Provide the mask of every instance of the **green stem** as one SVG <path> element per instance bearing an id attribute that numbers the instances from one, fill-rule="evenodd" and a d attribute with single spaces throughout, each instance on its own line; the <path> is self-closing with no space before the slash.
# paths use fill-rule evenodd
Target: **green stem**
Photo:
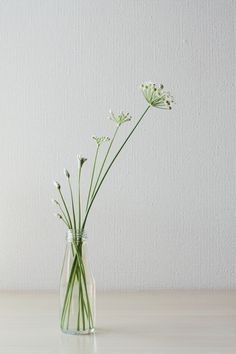
<path id="1" fill-rule="evenodd" d="M 141 116 L 138 121 L 125 140 L 121 146 L 118 151 L 109 165 L 102 178 L 97 188 L 94 192 L 92 196 L 91 201 L 87 210 L 85 216 L 82 226 L 82 230 L 83 232 L 87 219 L 88 215 L 93 204 L 95 198 L 105 178 L 113 164 L 123 148 L 135 130 L 140 123 L 143 118 L 151 106 L 149 105 Z"/>
<path id="2" fill-rule="evenodd" d="M 85 320 L 84 307 L 83 292 L 82 286 L 81 275 L 81 270 L 80 272 L 80 277 L 79 288 L 81 303 L 81 308 L 82 318 L 83 330 L 85 330 Z"/>
<path id="3" fill-rule="evenodd" d="M 67 314 L 67 329 L 68 329 L 71 307 L 71 302 L 73 293 L 74 285 L 75 278 L 77 277 L 78 281 L 79 292 L 78 297 L 78 310 L 77 325 L 77 329 L 80 330 L 80 317 L 82 317 L 83 330 L 85 330 L 85 316 L 87 317 L 89 324 L 89 328 L 93 328 L 93 321 L 91 309 L 88 294 L 86 280 L 84 267 L 82 257 L 79 253 L 77 248 L 75 245 L 74 247 L 76 255 L 72 252 L 75 256 L 73 262 L 69 278 L 66 291 L 61 318 L 61 327 L 64 328 L 64 324 Z M 87 304 L 87 309 L 85 303 L 83 291 L 85 291 L 86 300 Z M 78 247 L 81 249 L 81 245 Z"/>
<path id="4" fill-rule="evenodd" d="M 79 332 L 80 328 L 80 291 L 78 291 L 78 310 L 77 325 L 77 329 Z M 78 286 L 79 288 L 79 283 Z"/>
<path id="5" fill-rule="evenodd" d="M 77 247 L 75 243 L 74 241 L 71 246 L 73 258 L 75 256 L 77 258 L 78 266 L 77 268 L 76 266 L 76 274 L 78 282 L 79 284 L 80 280 L 80 274 L 82 267 L 83 263 L 82 256 L 82 244 L 79 245 L 80 251 L 80 256 L 78 253 Z M 84 301 L 84 308 L 87 315 L 88 315 L 88 312 Z M 74 254 L 74 250 L 75 250 L 76 256 Z"/>
<path id="6" fill-rule="evenodd" d="M 60 204 L 58 202 L 57 206 L 58 205 L 63 215 L 65 220 L 68 227 L 69 228 L 70 228 L 69 221 L 67 217 Z"/>
<path id="7" fill-rule="evenodd" d="M 71 185 L 70 178 L 68 178 L 68 182 L 70 191 L 71 200 L 72 210 L 73 215 L 74 229 L 76 233 L 76 223 L 75 212 L 74 203 L 72 190 Z"/>
<path id="8" fill-rule="evenodd" d="M 74 276 L 74 272 L 76 271 L 76 256 L 73 261 L 72 267 L 71 269 L 69 278 L 65 295 L 63 307 L 62 311 L 61 320 L 61 325 L 63 329 L 63 327 L 64 321 L 66 313 L 67 304 L 69 293 L 71 288 L 72 280 Z"/>
<path id="9" fill-rule="evenodd" d="M 119 124 L 116 128 L 116 129 L 113 136 L 112 140 L 111 140 L 106 153 L 105 157 L 101 166 L 101 168 L 98 175 L 95 185 L 93 189 L 93 191 L 91 199 L 93 199 L 93 197 L 94 195 L 98 184 L 104 167 L 110 151 L 113 144 L 115 138 L 119 129 L 120 125 Z"/>
<path id="10" fill-rule="evenodd" d="M 72 282 L 70 289 L 69 301 L 67 313 L 68 317 L 67 318 L 67 330 L 69 326 L 70 315 L 71 305 L 73 294 L 74 285 L 75 279 L 75 275 L 73 275 Z"/>
<path id="11" fill-rule="evenodd" d="M 82 279 L 83 278 L 85 290 L 86 297 L 88 310 L 87 317 L 89 321 L 89 327 L 92 328 L 93 326 L 93 321 L 92 314 L 91 310 L 90 303 L 88 295 L 87 285 L 85 272 L 83 262 L 81 258 Z"/>
<path id="12" fill-rule="evenodd" d="M 91 192 L 94 176 L 96 165 L 99 148 L 99 145 L 97 145 L 97 147 L 95 155 L 93 167 L 91 179 L 90 184 L 87 200 L 86 207 L 86 211 L 87 209 L 89 204 Z"/>
<path id="13" fill-rule="evenodd" d="M 82 255 L 82 242 L 80 242 L 78 248 L 79 246 L 79 253 L 77 248 L 75 248 L 75 250 L 76 254 L 78 263 L 80 270 L 80 277 L 82 273 L 81 284 L 81 292 L 83 303 L 84 309 L 86 313 L 86 315 L 88 319 L 90 328 L 92 328 L 90 324 L 91 322 L 93 326 L 93 322 L 92 315 L 90 304 L 87 287 L 87 284 L 85 272 Z M 83 280 L 86 298 L 87 304 L 87 309 L 85 302 L 83 298 L 83 293 L 82 280 Z"/>
<path id="14" fill-rule="evenodd" d="M 79 283 L 79 277 L 78 270 L 76 266 L 77 260 L 77 252 L 76 245 L 72 243 L 71 248 L 73 257 L 74 257 L 71 269 L 70 274 L 68 281 L 67 287 L 64 300 L 62 312 L 61 319 L 61 326 L 63 327 L 65 317 L 68 304 L 68 297 L 70 293 L 72 285 L 73 277 L 74 279 L 75 273 L 76 273 L 78 281 Z M 74 246 L 76 254 L 76 256 L 74 256 L 74 252 L 73 247 Z"/>
<path id="15" fill-rule="evenodd" d="M 63 216 L 61 216 L 61 220 L 64 222 L 67 227 L 69 226 L 67 222 L 66 221 Z"/>
<path id="16" fill-rule="evenodd" d="M 80 164 L 78 175 L 78 229 L 80 232 L 81 222 L 81 190 L 80 186 L 81 176 L 81 172 L 82 168 Z"/>
<path id="17" fill-rule="evenodd" d="M 72 228 L 72 224 L 70 216 L 66 203 L 62 194 L 61 190 L 59 188 L 59 193 L 62 201 L 65 208 L 66 212 L 69 222 L 70 229 Z"/>

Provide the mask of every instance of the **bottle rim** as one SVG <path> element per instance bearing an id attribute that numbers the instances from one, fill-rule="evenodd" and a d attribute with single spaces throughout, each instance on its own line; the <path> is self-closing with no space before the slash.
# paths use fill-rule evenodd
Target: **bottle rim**
<path id="1" fill-rule="evenodd" d="M 68 228 L 66 237 L 67 241 L 72 241 L 73 239 L 78 241 L 79 240 L 83 240 L 83 241 L 87 239 L 87 235 L 85 230 L 82 231 L 82 232 L 79 230 L 69 229 Z"/>

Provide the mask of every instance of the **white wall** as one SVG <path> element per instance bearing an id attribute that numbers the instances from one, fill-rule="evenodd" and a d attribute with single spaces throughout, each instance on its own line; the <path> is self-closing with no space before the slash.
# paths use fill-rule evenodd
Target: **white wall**
<path id="1" fill-rule="evenodd" d="M 230 288 L 235 286 L 235 260 L 236 248 L 234 230 L 235 189 L 234 184 L 235 126 L 233 114 L 234 87 L 234 45 L 233 13 L 235 2 L 228 0 L 196 1 L 172 0 L 154 1 L 140 0 L 116 1 L 41 0 L 0 1 L 0 43 L 1 49 L 0 72 L 0 139 L 1 143 L 0 156 L 1 165 L 0 182 L 0 287 L 4 289 L 34 289 L 57 288 L 65 243 L 63 226 L 54 218 L 50 198 L 56 194 L 51 181 L 55 178 L 64 183 L 63 166 L 67 167 L 73 175 L 76 170 L 76 154 L 81 151 L 91 159 L 85 168 L 84 182 L 88 175 L 95 146 L 90 138 L 92 134 L 111 134 L 114 127 L 106 118 L 110 107 L 116 112 L 122 109 L 130 112 L 136 119 L 147 105 L 137 87 L 144 80 L 162 82 L 175 96 L 177 103 L 172 112 L 153 109 L 123 153 L 103 187 L 97 200 L 88 225 L 90 252 L 98 289 L 187 288 Z M 116 148 L 134 124 L 123 126 Z"/>

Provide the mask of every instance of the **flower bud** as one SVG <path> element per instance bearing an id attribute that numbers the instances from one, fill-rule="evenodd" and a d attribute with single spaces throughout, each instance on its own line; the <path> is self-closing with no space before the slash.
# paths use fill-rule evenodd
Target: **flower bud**
<path id="1" fill-rule="evenodd" d="M 70 175 L 67 169 L 64 169 L 64 173 L 67 178 L 70 178 Z"/>
<path id="2" fill-rule="evenodd" d="M 53 182 L 55 187 L 59 190 L 60 190 L 61 186 L 60 185 L 57 181 L 55 181 Z"/>
<path id="3" fill-rule="evenodd" d="M 53 203 L 57 205 L 59 205 L 59 202 L 56 200 L 52 198 L 51 200 L 52 202 Z"/>
<path id="4" fill-rule="evenodd" d="M 53 214 L 56 215 L 54 216 L 60 219 L 62 219 L 62 218 L 61 214 L 57 213 Z"/>
<path id="5" fill-rule="evenodd" d="M 77 155 L 77 157 L 80 163 L 80 167 L 84 166 L 83 165 L 87 160 L 88 159 L 80 155 Z"/>

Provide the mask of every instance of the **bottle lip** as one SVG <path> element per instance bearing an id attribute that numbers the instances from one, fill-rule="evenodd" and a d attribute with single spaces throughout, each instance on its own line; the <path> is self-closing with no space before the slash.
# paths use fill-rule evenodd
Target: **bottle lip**
<path id="1" fill-rule="evenodd" d="M 84 229 L 81 233 L 81 231 L 72 229 L 68 229 L 67 232 L 67 233 L 66 237 L 67 241 L 72 241 L 73 239 L 78 240 L 86 240 L 87 238 L 87 234 L 85 230 Z"/>

